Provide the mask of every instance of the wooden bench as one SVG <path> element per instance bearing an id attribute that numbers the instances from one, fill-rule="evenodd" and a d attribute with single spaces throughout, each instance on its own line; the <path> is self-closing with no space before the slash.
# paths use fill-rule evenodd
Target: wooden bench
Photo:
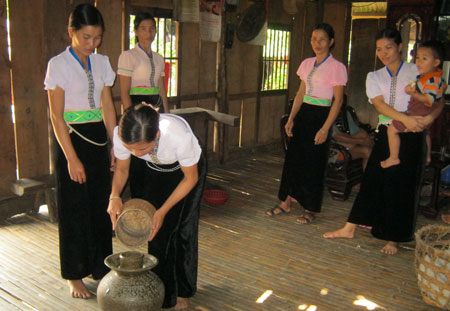
<path id="1" fill-rule="evenodd" d="M 0 200 L 0 219 L 5 219 L 20 213 L 30 212 L 34 213 L 38 212 L 41 205 L 46 204 L 48 208 L 49 218 L 51 222 L 56 222 L 58 218 L 56 199 L 55 183 L 53 175 L 47 175 L 32 179 L 24 178 L 14 181 L 11 185 L 11 191 L 17 196 L 5 198 Z"/>

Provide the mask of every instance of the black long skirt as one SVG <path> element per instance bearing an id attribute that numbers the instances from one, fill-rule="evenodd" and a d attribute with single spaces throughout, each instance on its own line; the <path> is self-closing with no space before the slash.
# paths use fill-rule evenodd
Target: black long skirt
<path id="1" fill-rule="evenodd" d="M 400 133 L 401 143 L 399 156 L 401 163 L 385 169 L 380 166 L 380 162 L 388 158 L 389 152 L 386 126 L 380 126 L 375 139 L 375 143 L 365 171 L 359 192 L 354 203 L 348 219 L 350 223 L 372 226 L 372 236 L 386 241 L 401 242 L 412 241 L 414 232 L 418 207 L 419 191 L 425 160 L 426 150 L 425 137 L 423 133 Z"/>
<path id="2" fill-rule="evenodd" d="M 82 184 L 72 181 L 69 176 L 67 161 L 59 145 L 57 143 L 55 157 L 56 167 L 59 221 L 59 235 L 61 272 L 63 279 L 78 280 L 92 274 L 94 279 L 101 279 L 109 270 L 104 263 L 104 258 L 112 253 L 112 226 L 107 210 L 111 188 L 110 160 L 107 146 L 100 147 L 85 141 L 75 133 L 71 133 L 70 138 L 77 154 L 84 167 L 87 178 L 86 182 Z M 82 135 L 96 142 L 101 143 L 107 141 L 106 130 L 103 122 L 72 125 Z"/>
<path id="3" fill-rule="evenodd" d="M 323 198 L 324 177 L 328 156 L 330 133 L 325 143 L 318 145 L 314 145 L 314 139 L 316 134 L 323 125 L 327 118 L 330 110 L 329 107 L 320 106 L 303 103 L 294 120 L 293 135 L 289 141 L 286 154 L 278 197 L 280 201 L 285 201 L 288 195 L 297 200 L 305 209 L 315 212 L 320 212 Z"/>
<path id="4" fill-rule="evenodd" d="M 153 270 L 161 279 L 165 287 L 165 295 L 163 308 L 169 308 L 175 306 L 177 297 L 189 298 L 193 296 L 197 289 L 198 253 L 198 228 L 199 210 L 206 173 L 206 161 L 203 154 L 198 164 L 199 175 L 197 184 L 185 198 L 172 207 L 165 217 L 163 225 L 152 241 L 148 243 L 148 252 L 158 258 L 159 263 Z M 147 200 L 159 209 L 175 189 L 184 176 L 181 169 L 170 172 L 159 172 L 149 167 L 146 161 L 132 156 L 130 170 L 130 189 L 132 197 Z M 176 165 L 157 165 L 164 169 L 171 169 Z"/>

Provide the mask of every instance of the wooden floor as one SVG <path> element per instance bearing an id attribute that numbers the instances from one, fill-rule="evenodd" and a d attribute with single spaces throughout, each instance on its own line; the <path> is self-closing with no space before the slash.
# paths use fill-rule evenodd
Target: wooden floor
<path id="1" fill-rule="evenodd" d="M 414 242 L 404 244 L 396 257 L 380 254 L 384 241 L 373 239 L 367 229 L 358 228 L 356 238 L 351 240 L 325 240 L 321 236 L 325 231 L 337 228 L 345 222 L 355 194 L 346 202 L 333 201 L 325 192 L 322 215 L 311 225 L 299 225 L 294 222 L 301 210 L 296 204 L 289 215 L 270 217 L 264 215 L 264 211 L 273 206 L 276 200 L 283 158 L 281 153 L 268 152 L 241 159 L 223 166 L 210 167 L 208 184 L 220 187 L 230 192 L 230 198 L 225 205 L 213 207 L 202 203 L 200 224 L 198 292 L 191 301 L 190 310 L 212 311 L 287 310 L 368 310 L 353 304 L 359 295 L 380 306 L 375 310 L 439 310 L 424 304 L 417 286 L 413 263 L 414 259 Z M 83 300 L 69 298 L 66 284 L 60 277 L 59 267 L 57 226 L 49 222 L 45 215 L 36 216 L 24 215 L 14 217 L 0 224 L 0 310 L 100 310 L 95 299 Z M 262 304 L 255 301 L 268 290 L 273 292 Z M 439 223 L 439 219 L 431 221 L 419 217 L 418 228 L 427 223 Z M 119 252 L 127 249 L 114 240 L 114 251 Z M 88 281 L 88 286 L 95 291 L 96 282 Z"/>

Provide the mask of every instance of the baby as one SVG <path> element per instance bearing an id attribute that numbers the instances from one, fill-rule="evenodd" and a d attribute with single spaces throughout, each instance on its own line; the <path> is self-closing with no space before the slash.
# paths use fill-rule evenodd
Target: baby
<path id="1" fill-rule="evenodd" d="M 407 114 L 413 116 L 425 116 L 432 112 L 437 107 L 436 102 L 441 99 L 445 90 L 447 85 L 442 78 L 442 70 L 438 68 L 443 63 L 443 49 L 439 42 L 433 41 L 428 41 L 421 45 L 417 51 L 416 60 L 416 64 L 419 74 L 416 82 L 412 81 L 411 85 L 405 86 L 405 92 L 411 96 L 408 106 Z M 388 128 L 387 132 L 389 145 L 390 156 L 385 160 L 381 162 L 381 167 L 386 168 L 400 164 L 399 154 L 400 144 L 400 140 L 399 133 L 408 131 L 402 122 L 394 120 Z M 427 149 L 427 163 L 431 162 L 431 139 L 428 132 L 426 137 Z"/>

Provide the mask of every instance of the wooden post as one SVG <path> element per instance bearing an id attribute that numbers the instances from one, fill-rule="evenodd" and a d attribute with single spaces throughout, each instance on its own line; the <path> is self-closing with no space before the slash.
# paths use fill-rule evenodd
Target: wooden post
<path id="1" fill-rule="evenodd" d="M 228 98 L 227 75 L 227 53 L 225 47 L 226 26 L 227 22 L 227 12 L 223 10 L 221 30 L 221 35 L 219 44 L 218 49 L 219 56 L 218 58 L 219 62 L 218 67 L 218 81 L 217 104 L 217 111 L 223 113 L 228 113 Z M 218 124 L 218 154 L 220 163 L 224 163 L 226 156 L 227 147 L 226 134 L 226 129 L 222 124 Z"/>
<path id="2" fill-rule="evenodd" d="M 97 0 L 97 7 L 102 14 L 105 25 L 105 30 L 102 43 L 98 50 L 100 54 L 107 55 L 114 71 L 117 72 L 118 59 L 120 55 L 122 44 L 121 40 L 122 36 L 122 32 L 124 28 L 122 24 L 122 0 Z M 116 83 L 112 89 L 113 96 L 120 96 L 119 84 L 116 79 Z M 120 112 L 120 102 L 116 106 L 116 112 Z"/>
<path id="3" fill-rule="evenodd" d="M 16 177 L 16 158 L 15 153 L 14 130 L 11 107 L 12 103 L 11 96 L 11 88 L 10 63 L 8 53 L 8 37 L 6 25 L 7 15 L 6 4 L 6 0 L 0 0 L 0 131 L 2 134 L 0 141 L 0 196 L 4 196 L 9 193 L 9 185 Z"/>

